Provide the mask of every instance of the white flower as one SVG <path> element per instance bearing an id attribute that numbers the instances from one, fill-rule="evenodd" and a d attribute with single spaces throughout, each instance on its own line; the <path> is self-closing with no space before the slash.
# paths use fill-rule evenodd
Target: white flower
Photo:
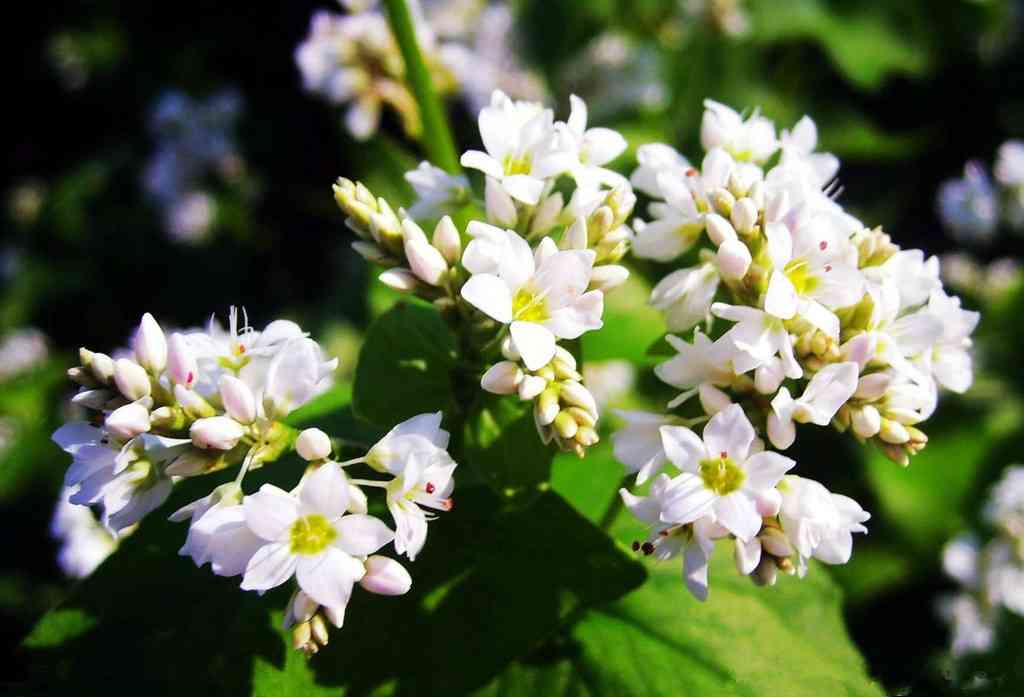
<path id="1" fill-rule="evenodd" d="M 728 358 L 737 374 L 742 374 L 768 363 L 776 356 L 780 357 L 786 377 L 797 379 L 803 375 L 803 371 L 795 357 L 792 340 L 780 317 L 753 307 L 713 303 L 711 309 L 712 313 L 717 316 L 737 323 L 719 340 L 729 347 Z"/>
<path id="2" fill-rule="evenodd" d="M 51 521 L 50 529 L 52 536 L 61 542 L 57 557 L 58 564 L 65 575 L 74 578 L 84 578 L 90 576 L 101 563 L 115 551 L 118 545 L 118 539 L 100 525 L 90 507 L 71 503 L 69 498 L 75 491 L 66 486 L 61 493 Z"/>
<path id="3" fill-rule="evenodd" d="M 963 393 L 968 389 L 973 381 L 973 372 L 971 356 L 968 350 L 971 345 L 970 335 L 978 324 L 981 315 L 977 312 L 962 310 L 959 298 L 947 295 L 943 290 L 936 290 L 931 293 L 926 310 L 942 322 L 942 333 L 927 356 L 931 372 L 942 387 L 958 393 Z"/>
<path id="4" fill-rule="evenodd" d="M 414 454 L 420 453 L 428 460 L 447 449 L 450 434 L 440 427 L 442 416 L 441 412 L 417 415 L 395 426 L 369 450 L 365 458 L 366 464 L 380 472 L 387 472 L 397 476 L 404 474 L 408 459 Z"/>
<path id="5" fill-rule="evenodd" d="M 667 461 L 661 437 L 660 428 L 675 421 L 674 417 L 637 411 L 614 410 L 615 414 L 627 423 L 612 435 L 613 452 L 616 459 L 626 466 L 626 474 L 637 473 L 636 484 L 640 485 L 659 472 Z"/>
<path id="6" fill-rule="evenodd" d="M 715 521 L 745 542 L 754 537 L 761 528 L 761 516 L 758 512 L 757 501 L 775 487 L 785 473 L 795 465 L 794 461 L 777 453 L 766 451 L 750 454 L 756 433 L 740 406 L 732 405 L 715 415 L 704 428 L 703 439 L 687 428 L 678 426 L 662 426 L 661 433 L 666 454 L 671 462 L 683 472 L 681 484 L 676 488 L 662 515 L 664 520 L 682 524 L 692 522 L 706 515 L 712 515 Z"/>
<path id="7" fill-rule="evenodd" d="M 706 600 L 708 593 L 708 562 L 714 547 L 713 538 L 725 535 L 726 531 L 718 526 L 707 516 L 696 519 L 691 525 L 677 526 L 665 514 L 681 490 L 687 488 L 686 474 L 670 479 L 666 474 L 661 474 L 653 481 L 648 497 L 637 497 L 625 489 L 620 489 L 619 493 L 630 512 L 640 520 L 651 525 L 651 534 L 642 548 L 645 554 L 653 555 L 657 560 L 667 560 L 682 553 L 684 557 L 683 580 L 689 591 L 700 601 Z"/>
<path id="8" fill-rule="evenodd" d="M 572 155 L 576 161 L 571 168 L 571 172 L 578 186 L 585 189 L 594 189 L 603 184 L 613 187 L 625 185 L 626 181 L 622 176 L 604 167 L 624 152 L 627 147 L 625 139 L 616 131 L 606 128 L 587 128 L 588 114 L 586 103 L 575 95 L 570 95 L 571 111 L 568 121 L 557 125 L 558 132 L 562 139 L 562 144 Z"/>
<path id="9" fill-rule="evenodd" d="M 630 175 L 630 182 L 632 186 L 653 198 L 659 198 L 663 196 L 659 182 L 659 175 L 663 172 L 667 172 L 670 178 L 684 179 L 692 168 L 688 160 L 672 147 L 661 143 L 641 145 L 637 150 L 636 156 L 639 167 Z"/>
<path id="10" fill-rule="evenodd" d="M 946 602 L 941 609 L 952 626 L 951 650 L 954 657 L 960 657 L 970 653 L 986 652 L 994 646 L 996 635 L 993 609 L 982 608 L 974 597 L 966 594 L 960 594 Z"/>
<path id="11" fill-rule="evenodd" d="M 337 366 L 337 359 L 325 360 L 321 349 L 315 341 L 307 338 L 297 338 L 288 341 L 274 357 L 267 368 L 263 400 L 264 409 L 269 419 L 281 419 L 294 409 L 304 404 L 330 386 L 333 373 Z"/>
<path id="12" fill-rule="evenodd" d="M 774 124 L 756 112 L 745 120 L 734 110 L 723 104 L 707 99 L 703 102 L 705 109 L 701 125 L 701 143 L 706 152 L 718 146 L 725 150 L 737 160 L 748 161 L 760 164 L 767 160 L 778 148 Z"/>
<path id="13" fill-rule="evenodd" d="M 510 335 L 527 368 L 538 371 L 554 357 L 556 339 L 580 337 L 584 332 L 602 327 L 603 295 L 601 291 L 588 291 L 595 255 L 592 250 L 555 251 L 541 260 L 535 260 L 528 243 L 513 232 L 495 230 L 490 238 L 473 240 L 466 248 L 462 263 L 474 274 L 461 289 L 462 298 L 498 322 L 510 325 Z M 505 235 L 505 247 L 503 257 L 497 260 L 476 249 L 478 245 L 493 246 L 492 239 L 498 235 Z M 538 250 L 538 257 L 544 252 L 543 244 Z"/>
<path id="14" fill-rule="evenodd" d="M 412 219 L 435 218 L 453 209 L 458 208 L 469 200 L 471 193 L 468 180 L 464 175 L 453 175 L 427 162 L 421 162 L 416 169 L 405 173 L 404 178 L 414 188 L 417 198 L 407 212 Z"/>
<path id="15" fill-rule="evenodd" d="M 840 165 L 838 158 L 830 153 L 815 153 L 818 137 L 816 124 L 810 117 L 805 115 L 797 122 L 792 131 L 784 130 L 781 135 L 780 142 L 782 152 L 781 163 L 791 165 L 795 162 L 806 166 L 813 172 L 814 178 L 821 187 L 833 179 L 837 173 Z"/>
<path id="16" fill-rule="evenodd" d="M 787 388 L 782 387 L 771 403 L 773 413 L 769 415 L 768 434 L 774 447 L 785 449 L 792 445 L 795 435 L 794 421 L 827 426 L 840 408 L 852 397 L 858 386 L 859 369 L 855 362 L 828 364 L 814 375 L 798 399 L 793 399 Z"/>
<path id="17" fill-rule="evenodd" d="M 1011 140 L 1002 144 L 999 149 L 994 170 L 995 177 L 1003 186 L 1014 187 L 1024 184 L 1024 142 Z"/>
<path id="18" fill-rule="evenodd" d="M 369 515 L 345 515 L 349 494 L 345 475 L 335 463 L 326 463 L 306 478 L 297 497 L 267 483 L 255 494 L 245 497 L 243 504 L 246 524 L 263 542 L 247 563 L 241 587 L 246 590 L 265 591 L 283 584 L 294 574 L 302 591 L 323 606 L 340 609 L 347 605 L 353 587 L 365 574 L 363 559 L 390 542 L 394 535 L 383 522 Z"/>
<path id="19" fill-rule="evenodd" d="M 185 544 L 179 549 L 179 555 L 191 557 L 196 565 L 200 567 L 211 561 L 213 555 L 212 542 L 218 535 L 218 530 L 224 525 L 225 519 L 216 513 L 226 508 L 236 508 L 240 518 L 245 518 L 239 514 L 244 513 L 241 506 L 242 492 L 238 484 L 230 482 L 217 487 L 209 494 L 175 511 L 168 519 L 174 522 L 191 521 Z M 250 554 L 255 551 L 256 545 L 251 543 L 248 547 Z M 222 564 L 217 564 L 217 568 L 223 570 Z"/>
<path id="20" fill-rule="evenodd" d="M 681 269 L 666 275 L 651 291 L 650 304 L 657 309 L 665 313 L 665 319 L 668 330 L 674 332 L 686 332 L 700 322 L 705 321 L 710 317 L 710 305 L 719 287 L 720 278 L 713 264 L 706 263 L 699 266 Z"/>
<path id="21" fill-rule="evenodd" d="M 492 96 L 490 105 L 480 111 L 478 120 L 480 133 L 486 152 L 471 149 L 462 155 L 461 164 L 465 167 L 479 170 L 498 181 L 506 192 L 513 198 L 528 205 L 537 205 L 545 186 L 545 180 L 570 169 L 573 159 L 570 154 L 557 151 L 552 111 L 537 103 L 513 100 L 497 89 Z"/>
<path id="22" fill-rule="evenodd" d="M 451 494 L 454 488 L 453 473 L 457 465 L 444 450 L 437 450 L 431 457 L 420 451 L 411 453 L 407 459 L 405 468 L 387 487 L 387 505 L 395 521 L 396 531 L 394 541 L 396 551 L 413 561 L 424 545 L 427 534 L 427 522 L 433 517 L 424 511 L 421 506 L 435 510 L 446 511 L 452 508 Z"/>
<path id="23" fill-rule="evenodd" d="M 972 590 L 978 588 L 980 579 L 980 546 L 976 536 L 969 534 L 962 534 L 945 544 L 942 553 L 942 560 L 943 570 L 951 577 L 964 586 Z"/>
<path id="24" fill-rule="evenodd" d="M 864 511 L 856 501 L 845 496 L 831 493 L 818 482 L 789 474 L 777 487 L 782 494 L 782 505 L 779 516 L 784 531 L 798 553 L 798 572 L 802 577 L 807 571 L 807 559 L 813 557 L 828 564 L 846 564 L 852 555 L 852 533 L 867 533 L 867 528 L 862 524 L 870 519 L 870 514 Z"/>
<path id="25" fill-rule="evenodd" d="M 1017 465 L 1006 468 L 998 483 L 994 486 L 984 509 L 985 519 L 992 524 L 1001 527 L 1013 536 L 1024 538 L 1024 466 Z"/>
<path id="26" fill-rule="evenodd" d="M 694 390 L 704 384 L 719 384 L 726 385 L 731 382 L 733 375 L 729 362 L 729 344 L 721 340 L 713 342 L 702 332 L 695 330 L 692 344 L 673 335 L 666 335 L 666 341 L 677 351 L 677 355 L 655 367 L 653 372 L 665 383 L 685 391 L 669 403 L 669 408 L 673 408 L 693 396 Z"/>

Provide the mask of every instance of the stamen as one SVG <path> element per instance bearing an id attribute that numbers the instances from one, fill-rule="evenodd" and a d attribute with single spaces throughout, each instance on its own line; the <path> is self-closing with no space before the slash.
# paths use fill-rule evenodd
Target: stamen
<path id="1" fill-rule="evenodd" d="M 829 242 L 822 240 L 819 244 L 819 249 L 823 251 L 827 249 L 828 243 Z"/>
<path id="2" fill-rule="evenodd" d="M 428 482 L 425 487 L 425 490 L 427 494 L 433 494 L 435 490 L 435 486 L 432 482 Z"/>
<path id="3" fill-rule="evenodd" d="M 727 459 L 728 455 L 729 454 L 725 451 L 721 451 L 720 454 L 720 458 L 724 460 L 725 459 Z"/>
<path id="4" fill-rule="evenodd" d="M 186 383 L 187 385 L 191 385 L 194 380 L 194 376 L 193 372 L 189 371 L 186 377 Z"/>
<path id="5" fill-rule="evenodd" d="M 698 173 L 696 169 L 692 168 L 690 168 L 685 171 L 686 176 L 691 177 L 697 176 Z"/>
<path id="6" fill-rule="evenodd" d="M 644 542 L 640 549 L 645 556 L 649 556 L 654 553 L 655 549 L 654 545 L 650 542 Z"/>
<path id="7" fill-rule="evenodd" d="M 833 265 L 829 264 L 824 267 L 825 272 L 829 272 L 832 270 L 832 266 Z"/>
<path id="8" fill-rule="evenodd" d="M 635 552 L 639 551 L 641 546 L 639 541 L 634 540 L 631 546 L 633 551 Z"/>

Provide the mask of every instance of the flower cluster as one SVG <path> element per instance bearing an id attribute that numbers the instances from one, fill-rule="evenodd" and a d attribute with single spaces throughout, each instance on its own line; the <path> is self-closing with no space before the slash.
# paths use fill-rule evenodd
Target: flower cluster
<path id="1" fill-rule="evenodd" d="M 848 531 L 862 531 L 867 515 L 853 501 L 827 492 L 816 482 L 780 478 L 794 463 L 780 455 L 757 452 L 769 445 L 782 452 L 795 442 L 797 424 L 829 425 L 879 446 L 893 460 L 905 465 L 928 441 L 918 425 L 934 411 L 939 386 L 961 393 L 972 383 L 970 336 L 979 318 L 942 289 L 937 258 L 926 259 L 920 250 L 901 250 L 879 229 L 867 229 L 830 197 L 839 162 L 832 154 L 816 152 L 817 128 L 808 116 L 780 135 L 771 121 L 756 112 L 745 118 L 725 105 L 708 100 L 700 134 L 706 153 L 699 170 L 666 144 L 642 145 L 632 183 L 653 199 L 650 222 L 637 224 L 636 254 L 667 263 L 684 255 L 690 265 L 669 273 L 652 291 L 651 304 L 664 312 L 671 335 L 666 337 L 676 355 L 655 368 L 659 379 L 682 392 L 667 405 L 673 414 L 624 413 L 628 425 L 615 437 L 618 456 L 642 483 L 669 461 L 683 474 L 662 483 L 637 513 L 642 519 L 655 502 L 660 522 L 682 527 L 679 535 L 707 541 L 723 528 L 744 545 L 753 545 L 760 527 L 779 541 L 784 536 L 801 559 L 812 555 L 833 564 L 849 558 Z M 711 417 L 703 437 L 721 415 L 729 413 L 730 438 L 744 433 L 738 456 L 726 447 L 679 445 L 680 434 Z M 819 555 L 807 554 L 829 536 L 815 533 L 803 540 L 803 530 L 827 519 L 827 529 L 844 531 L 842 553 L 835 547 Z M 684 494 L 705 501 L 725 493 L 732 503 L 722 509 L 671 504 Z M 792 569 L 781 542 L 775 566 Z M 800 491 L 788 511 L 786 490 Z M 749 574 L 751 566 L 738 556 L 740 570 Z M 742 464 L 751 451 L 758 464 Z"/>
<path id="2" fill-rule="evenodd" d="M 294 53 L 306 90 L 320 95 L 333 104 L 349 104 L 344 124 L 352 136 L 362 141 L 377 132 L 384 104 L 390 107 L 399 115 L 406 134 L 414 137 L 420 134 L 422 126 L 418 105 L 406 82 L 404 61 L 386 18 L 373 2 L 342 2 L 351 13 L 342 16 L 322 9 L 313 15 L 308 35 Z M 412 4 L 418 42 L 436 90 L 443 95 L 461 91 L 474 111 L 484 107 L 493 89 L 501 89 L 518 97 L 539 100 L 545 93 L 537 76 L 521 68 L 512 47 L 516 40 L 511 10 L 505 3 L 444 1 Z"/>
<path id="3" fill-rule="evenodd" d="M 254 330 L 232 309 L 227 330 L 211 319 L 208 330 L 166 333 L 149 313 L 144 316 L 132 340 L 132 350 L 117 358 L 81 349 L 81 365 L 68 373 L 82 387 L 71 401 L 90 412 L 90 420 L 65 424 L 53 438 L 74 459 L 65 477 L 69 503 L 100 508 L 102 528 L 87 526 L 80 515 L 61 507 L 53 525 L 55 533 L 67 541 L 69 573 L 85 575 L 111 551 L 113 542 L 163 503 L 177 481 L 240 465 L 236 478 L 174 513 L 171 520 L 191 522 L 181 554 L 223 576 L 243 575 L 242 589 L 264 591 L 295 578 L 299 587 L 290 603 L 286 623 L 295 627 L 296 647 L 312 653 L 327 641 L 325 619 L 340 628 L 347 602 L 356 581 L 372 592 L 397 595 L 408 590 L 412 579 L 398 562 L 374 553 L 393 540 L 396 551 L 413 559 L 424 545 L 429 510 L 448 510 L 455 464 L 446 452 L 448 434 L 440 428 L 441 414 L 425 414 L 398 425 L 363 457 L 339 463 L 330 457 L 334 448 L 330 436 L 314 428 L 297 433 L 282 420 L 330 385 L 337 360 L 326 360 L 318 344 L 291 321 L 275 320 L 262 331 Z M 308 464 L 303 477 L 290 492 L 267 483 L 248 496 L 242 488 L 247 472 L 274 461 L 293 448 Z M 383 489 L 396 527 L 394 532 L 381 520 L 367 514 L 366 486 Z M 342 469 L 359 463 L 388 476 L 384 479 L 350 479 Z M 100 550 L 100 533 L 110 536 L 110 547 Z M 81 535 L 93 535 L 83 547 Z"/>
<path id="4" fill-rule="evenodd" d="M 471 150 L 462 154 L 462 165 L 485 173 L 484 200 L 474 204 L 485 211 L 486 220 L 471 220 L 466 227 L 467 244 L 448 214 L 475 203 L 468 180 L 424 163 L 406 176 L 419 196 L 409 211 L 397 210 L 362 185 L 340 178 L 333 188 L 337 202 L 347 216 L 347 224 L 360 238 L 353 247 L 368 260 L 388 268 L 379 278 L 388 286 L 433 301 L 463 340 L 466 360 L 481 366 L 481 387 L 494 394 L 517 394 L 523 401 L 533 401 L 537 427 L 542 439 L 579 454 L 596 442 L 597 403 L 582 383 L 574 357 L 557 342 L 575 339 L 602 326 L 604 294 L 626 280 L 629 273 L 618 263 L 628 250 L 632 235 L 626 224 L 636 200 L 627 180 L 605 167 L 626 149 L 624 138 L 609 129 L 587 127 L 586 104 L 573 96 L 571 116 L 564 122 L 555 122 L 552 111 L 536 103 L 516 101 L 496 91 L 489 106 L 480 112 L 479 125 L 485 151 Z M 429 239 L 419 222 L 440 217 Z M 568 202 L 555 185 L 564 180 L 572 189 Z"/>
<path id="5" fill-rule="evenodd" d="M 216 214 L 216 201 L 204 182 L 213 174 L 226 183 L 238 182 L 246 168 L 235 141 L 235 125 L 242 109 L 242 100 L 235 90 L 226 90 L 203 100 L 195 100 L 180 91 L 170 91 L 162 95 L 154 107 L 150 119 L 150 129 L 157 142 L 157 149 L 150 159 L 143 176 L 145 191 L 162 210 L 168 235 L 176 241 L 197 242 L 205 238 L 211 230 Z"/>
<path id="6" fill-rule="evenodd" d="M 999 148 L 994 168 L 995 184 L 991 179 L 983 164 L 972 160 L 965 165 L 963 178 L 947 180 L 940 188 L 937 197 L 937 207 L 943 225 L 960 242 L 977 245 L 983 245 L 992 242 L 1002 222 L 1016 232 L 1024 231 L 1024 142 L 1011 140 L 1006 142 Z"/>
<path id="7" fill-rule="evenodd" d="M 69 499 L 74 490 L 65 486 L 61 492 L 51 520 L 50 529 L 51 534 L 60 544 L 57 557 L 58 566 L 67 577 L 79 579 L 90 576 L 100 564 L 116 550 L 120 539 L 131 533 L 135 528 L 127 528 L 119 534 L 114 534 L 103 526 L 89 507 L 72 503 Z"/>
<path id="8" fill-rule="evenodd" d="M 995 533 L 983 547 L 977 535 L 968 532 L 950 541 L 943 551 L 943 565 L 946 573 L 961 585 L 961 592 L 942 600 L 939 610 L 951 626 L 951 652 L 956 657 L 990 650 L 995 644 L 1002 610 L 1024 617 L 1024 466 L 1010 466 L 993 489 L 983 512 L 984 521 Z"/>

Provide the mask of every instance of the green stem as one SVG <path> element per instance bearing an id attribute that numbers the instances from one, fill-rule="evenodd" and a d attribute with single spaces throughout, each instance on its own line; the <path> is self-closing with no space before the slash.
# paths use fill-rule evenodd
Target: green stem
<path id="1" fill-rule="evenodd" d="M 607 506 L 598 524 L 601 529 L 608 533 L 611 526 L 624 508 L 624 502 L 618 492 L 620 487 L 628 487 L 630 477 L 628 476 L 621 481 L 620 486 L 616 488 L 612 499 Z"/>
<path id="2" fill-rule="evenodd" d="M 458 156 L 442 103 L 435 90 L 431 76 L 419 47 L 412 15 L 405 0 L 384 0 L 391 29 L 399 45 L 404 61 L 407 80 L 415 95 L 420 109 L 423 127 L 421 143 L 431 161 L 436 165 L 452 173 L 461 172 Z"/>

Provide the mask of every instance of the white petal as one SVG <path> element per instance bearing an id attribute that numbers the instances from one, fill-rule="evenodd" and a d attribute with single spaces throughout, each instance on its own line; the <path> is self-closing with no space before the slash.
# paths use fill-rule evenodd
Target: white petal
<path id="1" fill-rule="evenodd" d="M 684 557 L 684 582 L 688 590 L 700 601 L 706 601 L 708 594 L 708 553 L 698 544 L 694 541 L 687 545 Z"/>
<path id="2" fill-rule="evenodd" d="M 706 488 L 700 477 L 684 472 L 671 480 L 671 491 L 666 495 L 670 498 L 664 505 L 660 518 L 663 522 L 671 524 L 686 524 L 697 520 L 711 512 L 718 497 L 714 492 Z"/>
<path id="3" fill-rule="evenodd" d="M 508 323 L 512 321 L 512 294 L 509 288 L 501 278 L 490 274 L 475 274 L 462 286 L 461 293 L 464 299 L 478 309 L 499 322 Z"/>
<path id="4" fill-rule="evenodd" d="M 795 466 L 795 461 L 778 453 L 770 451 L 763 451 L 750 457 L 742 467 L 746 472 L 744 487 L 756 492 L 773 489 L 787 472 Z"/>
<path id="5" fill-rule="evenodd" d="M 297 518 L 299 511 L 299 503 L 297 499 L 274 485 L 264 484 L 258 492 L 245 498 L 243 503 L 247 524 L 254 533 L 267 541 L 280 541 L 286 538 L 290 528 Z"/>
<path id="6" fill-rule="evenodd" d="M 665 425 L 660 428 L 661 439 L 665 454 L 674 465 L 682 471 L 697 472 L 700 460 L 707 458 L 708 454 L 703 442 L 693 431 L 686 427 Z"/>
<path id="7" fill-rule="evenodd" d="M 718 457 L 723 452 L 736 463 L 741 463 L 747 460 L 751 445 L 756 435 L 753 428 L 739 404 L 733 404 L 715 415 L 704 428 L 703 439 L 708 454 L 712 457 Z"/>
<path id="8" fill-rule="evenodd" d="M 788 277 L 779 271 L 774 271 L 771 276 L 764 303 L 764 308 L 767 313 L 781 319 L 787 320 L 792 318 L 796 313 L 798 305 L 798 297 L 796 289 Z"/>
<path id="9" fill-rule="evenodd" d="M 349 499 L 347 478 L 339 465 L 332 462 L 326 462 L 304 480 L 299 496 L 304 512 L 313 512 L 321 514 L 330 520 L 342 516 L 348 507 Z"/>
<path id="10" fill-rule="evenodd" d="M 538 370 L 548 364 L 555 355 L 555 336 L 544 326 L 532 322 L 516 321 L 510 325 L 511 337 L 526 366 L 530 370 Z"/>
<path id="11" fill-rule="evenodd" d="M 303 591 L 319 604 L 334 608 L 346 606 L 350 597 L 354 583 L 363 577 L 365 570 L 363 564 L 337 548 L 329 546 L 320 555 L 303 557 L 298 560 L 296 571 L 296 577 L 299 585 Z"/>
<path id="12" fill-rule="evenodd" d="M 489 176 L 499 179 L 503 176 L 503 169 L 500 163 L 488 154 L 477 150 L 469 150 L 461 155 L 460 162 L 463 167 L 480 170 Z"/>
<path id="13" fill-rule="evenodd" d="M 748 541 L 755 537 L 761 528 L 762 520 L 758 514 L 753 501 L 744 492 L 736 492 L 715 501 L 714 510 L 718 522 L 742 541 Z"/>
<path id="14" fill-rule="evenodd" d="M 339 536 L 335 543 L 339 547 L 346 552 L 354 556 L 366 556 L 375 552 L 393 540 L 394 533 L 379 519 L 369 515 L 353 514 L 343 517 L 334 524 Z"/>
<path id="15" fill-rule="evenodd" d="M 263 546 L 254 554 L 247 564 L 241 588 L 245 590 L 265 591 L 278 586 L 287 581 L 294 573 L 297 562 L 297 558 L 291 552 L 287 543 L 271 543 Z"/>
<path id="16" fill-rule="evenodd" d="M 502 185 L 505 190 L 511 197 L 529 205 L 535 205 L 539 202 L 540 196 L 544 188 L 544 181 L 540 179 L 527 175 L 513 175 L 502 178 Z"/>
<path id="17" fill-rule="evenodd" d="M 739 572 L 744 575 L 750 575 L 760 562 L 762 551 L 760 539 L 754 538 L 747 542 L 737 539 L 735 543 L 735 559 Z"/>

